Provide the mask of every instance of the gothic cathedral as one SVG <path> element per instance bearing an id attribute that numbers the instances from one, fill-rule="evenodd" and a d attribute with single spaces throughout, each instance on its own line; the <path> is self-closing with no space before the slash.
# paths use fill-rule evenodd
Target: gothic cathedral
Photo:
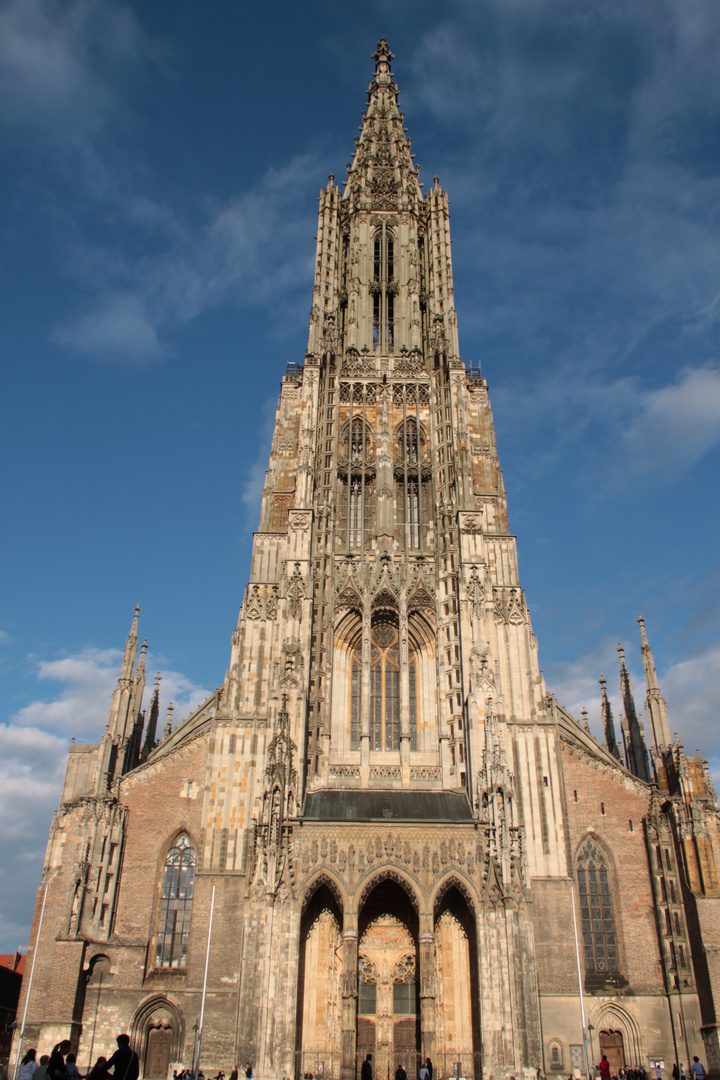
<path id="1" fill-rule="evenodd" d="M 607 1054 L 613 1068 L 690 1061 L 694 1054 L 720 1072 L 715 994 L 720 995 L 720 839 L 717 802 L 706 764 L 672 737 L 642 619 L 648 741 L 621 652 L 620 675 L 624 709 L 618 738 L 603 682 L 603 745 L 546 691 L 511 534 L 486 379 L 459 358 L 447 196 L 438 181 L 423 195 L 383 39 L 344 189 L 330 179 L 321 193 L 309 339 L 303 363 L 289 363 L 283 376 L 259 526 L 224 685 L 182 723 L 160 723 L 158 682 L 144 711 L 145 646 L 139 647 L 136 609 L 105 734 L 97 745 L 72 745 L 60 808 L 53 820 L 25 969 L 33 973 L 23 1043 L 45 1053 L 60 1037 L 71 1039 L 82 1072 L 128 1030 L 145 1078 L 162 1079 L 193 1062 L 202 1012 L 201 1065 L 206 1075 L 250 1062 L 259 1080 L 303 1077 L 354 1080 L 371 1052 L 375 1080 L 392 1080 L 400 1063 L 414 1080 L 420 1059 L 431 1058 L 437 1078 L 564 1077 Z"/>

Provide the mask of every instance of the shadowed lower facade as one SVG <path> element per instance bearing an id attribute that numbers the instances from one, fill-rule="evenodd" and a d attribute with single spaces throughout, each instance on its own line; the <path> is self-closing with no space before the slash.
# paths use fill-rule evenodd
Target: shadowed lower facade
<path id="1" fill-rule="evenodd" d="M 289 363 L 282 383 L 252 562 L 223 686 L 173 730 L 171 711 L 161 732 L 158 680 L 144 710 L 145 661 L 136 609 L 105 734 L 97 745 L 72 745 L 60 808 L 53 820 L 26 966 L 34 969 L 23 1044 L 44 1052 L 63 1036 L 72 1039 L 82 1071 L 126 1029 L 141 1060 L 141 1076 L 159 1079 L 192 1062 L 209 940 L 202 1064 L 206 1074 L 251 1060 L 256 1077 L 356 1077 L 365 1054 L 373 1053 L 376 1080 L 391 1080 L 399 1063 L 413 1080 L 419 1056 L 433 1059 L 436 1077 L 503 1077 L 542 1067 L 550 1077 L 584 1065 L 578 960 L 591 1059 L 607 1053 L 613 1067 L 701 1059 L 720 1072 L 714 999 L 719 987 L 720 907 L 718 808 L 706 764 L 672 737 L 643 621 L 640 628 L 647 687 L 648 743 L 622 652 L 619 667 L 624 707 L 619 742 L 603 680 L 603 745 L 546 691 L 511 534 L 486 380 L 459 357 L 447 198 L 437 179 L 424 195 L 400 112 L 388 45 L 382 40 L 344 190 L 331 178 L 321 193 L 309 339 L 303 362 Z"/>

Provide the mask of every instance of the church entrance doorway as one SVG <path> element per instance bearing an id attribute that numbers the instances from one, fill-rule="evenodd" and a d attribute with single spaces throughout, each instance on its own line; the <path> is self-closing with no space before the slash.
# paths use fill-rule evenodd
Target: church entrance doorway
<path id="1" fill-rule="evenodd" d="M 147 1038 L 147 1042 L 144 1067 L 144 1077 L 148 1080 L 165 1080 L 168 1074 L 168 1068 L 172 1059 L 173 1040 L 173 1032 L 170 1026 L 149 1027 Z"/>
<path id="2" fill-rule="evenodd" d="M 301 924 L 301 942 L 298 990 L 297 1076 L 306 1077 L 308 1073 L 315 1077 L 338 1077 L 340 1068 L 342 1044 L 342 913 L 335 896 L 324 883 L 314 893 L 304 913 Z"/>
<path id="3" fill-rule="evenodd" d="M 617 1075 L 620 1069 L 625 1067 L 623 1036 L 621 1030 L 600 1030 L 599 1036 L 600 1056 L 606 1055 L 610 1066 L 611 1075 Z"/>
<path id="4" fill-rule="evenodd" d="M 480 1028 L 476 922 L 467 901 L 457 887 L 453 886 L 441 898 L 436 909 L 434 931 L 435 951 L 436 1023 L 436 1064 L 438 1076 L 480 1076 Z"/>
<path id="5" fill-rule="evenodd" d="M 393 880 L 384 880 L 373 889 L 360 912 L 358 928 L 358 1006 L 357 1039 L 358 1072 L 368 1052 L 373 1054 L 373 1080 L 393 1080 L 398 1066 L 402 1065 L 410 1080 L 416 1076 L 419 1050 L 419 1019 L 418 928 L 417 915 L 404 889 Z"/>

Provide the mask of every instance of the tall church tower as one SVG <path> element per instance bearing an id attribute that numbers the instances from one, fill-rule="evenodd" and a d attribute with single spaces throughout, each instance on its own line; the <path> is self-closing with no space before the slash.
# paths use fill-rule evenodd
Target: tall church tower
<path id="1" fill-rule="evenodd" d="M 375 1080 L 390 1080 L 400 1064 L 414 1077 L 419 1057 L 433 1059 L 436 1077 L 498 1078 L 542 1069 L 556 1077 L 588 1066 L 583 1037 L 594 1030 L 614 1069 L 713 1051 L 720 1071 L 715 1001 L 720 940 L 719 832 L 715 794 L 706 767 L 673 744 L 645 630 L 641 627 L 653 745 L 649 761 L 623 654 L 621 676 L 627 731 L 623 765 L 603 679 L 604 746 L 546 693 L 508 521 L 487 383 L 459 358 L 447 196 L 436 180 L 424 196 L 403 122 L 387 42 L 382 41 L 344 191 L 331 178 L 321 193 L 310 329 L 304 362 L 288 364 L 282 385 L 251 566 L 223 686 L 174 730 L 169 717 L 158 743 L 159 685 L 142 713 L 145 667 L 135 614 L 107 729 L 98 746 L 72 746 L 61 808 L 53 823 L 30 947 L 35 981 L 28 1005 L 27 1046 L 70 1036 L 82 1069 L 124 1029 L 130 1032 L 145 1077 L 161 1080 L 194 1056 L 193 1023 L 203 1012 L 202 1063 L 206 1073 L 249 1060 L 259 1080 L 308 1075 L 354 1080 L 367 1053 L 372 1053 Z"/>
<path id="2" fill-rule="evenodd" d="M 342 903 L 343 997 L 332 1054 L 341 1054 L 345 1076 L 353 1073 L 356 1047 L 389 1054 L 403 1029 L 406 1048 L 471 1056 L 487 1045 L 487 1061 L 516 1068 L 539 1059 L 539 1019 L 531 924 L 525 908 L 528 875 L 565 879 L 567 870 L 555 725 L 545 697 L 529 615 L 519 580 L 486 383 L 460 360 L 454 301 L 448 199 L 437 178 L 424 197 L 403 120 L 387 42 L 381 41 L 374 56 L 376 68 L 344 191 L 331 180 L 321 193 L 310 331 L 303 366 L 290 365 L 283 381 L 252 564 L 220 707 L 228 739 L 239 722 L 258 733 L 258 762 L 244 782 L 207 799 L 204 857 L 210 867 L 246 869 L 266 919 L 252 917 L 258 955 L 271 946 L 274 898 L 301 868 L 321 867 L 330 850 Z M 370 867 L 384 870 L 370 881 L 381 916 L 394 919 L 393 956 L 414 945 L 407 978 L 419 981 L 420 1042 L 385 1000 L 383 1021 L 362 1016 L 362 977 L 378 981 L 376 995 L 393 992 L 388 956 L 364 955 L 361 925 L 370 886 L 363 886 Z M 462 953 L 466 981 L 474 969 L 477 941 L 463 929 L 476 904 L 465 895 L 466 880 L 473 882 L 473 895 L 494 897 L 478 930 L 499 961 L 481 976 L 482 1016 L 460 1000 L 445 1012 L 438 1043 L 437 989 L 438 926 L 442 925 L 447 956 Z M 309 1061 L 328 1054 L 315 1012 L 331 992 L 309 963 L 313 929 L 301 932 L 300 950 L 306 953 L 298 1045 Z M 252 1031 L 257 1003 L 247 994 L 245 1026 Z M 244 792 L 244 830 L 231 826 Z M 503 1002 L 501 967 L 515 989 Z"/>

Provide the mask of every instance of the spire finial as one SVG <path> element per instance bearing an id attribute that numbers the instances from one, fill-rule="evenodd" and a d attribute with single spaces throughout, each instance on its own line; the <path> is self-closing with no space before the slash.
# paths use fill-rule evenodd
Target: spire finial
<path id="1" fill-rule="evenodd" d="M 391 62 L 395 57 L 391 51 L 389 46 L 387 40 L 383 38 L 378 41 L 377 49 L 372 56 L 376 63 L 376 73 L 381 70 L 381 64 L 387 64 L 388 74 Z"/>

